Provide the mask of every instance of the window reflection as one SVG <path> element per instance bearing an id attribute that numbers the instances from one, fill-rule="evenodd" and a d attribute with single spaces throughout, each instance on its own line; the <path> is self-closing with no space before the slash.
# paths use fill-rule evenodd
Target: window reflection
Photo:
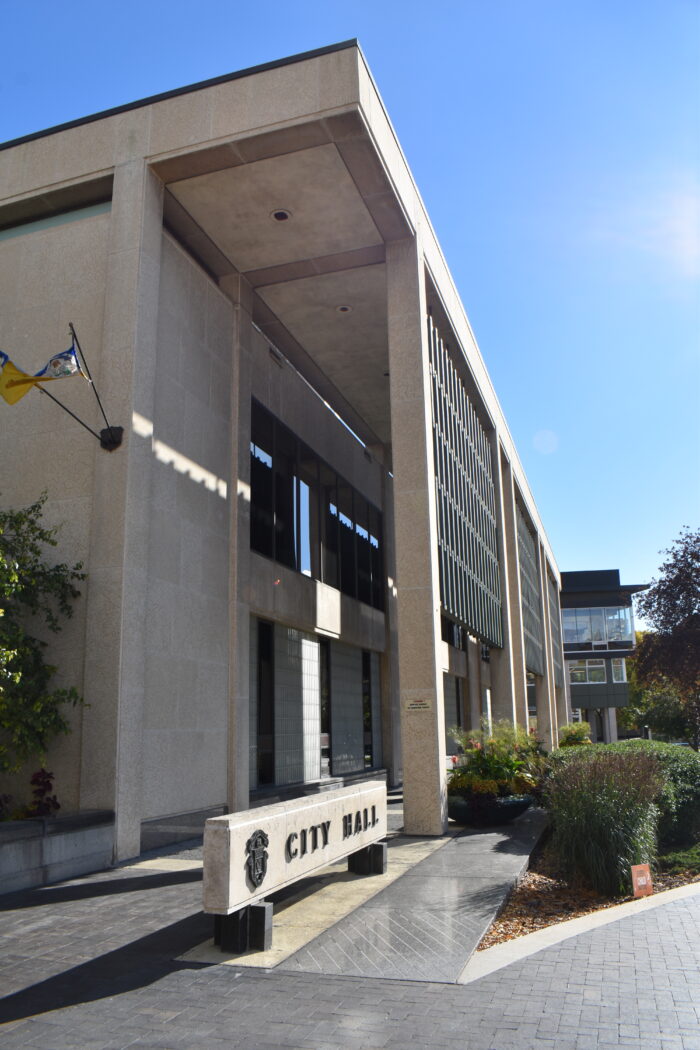
<path id="1" fill-rule="evenodd" d="M 605 684 L 607 680 L 605 660 L 588 660 L 570 661 L 568 665 L 570 681 L 573 684 Z"/>
<path id="2" fill-rule="evenodd" d="M 562 623 L 565 648 L 593 649 L 606 647 L 611 648 L 630 648 L 634 642 L 632 611 L 630 607 L 612 607 L 606 608 L 562 609 Z"/>
<path id="3" fill-rule="evenodd" d="M 354 521 L 353 492 L 351 486 L 339 478 L 338 483 L 338 506 L 340 546 L 340 589 L 346 594 L 352 597 L 357 597 L 356 564 L 356 551 Z"/>
<path id="4" fill-rule="evenodd" d="M 274 542 L 273 538 L 274 518 L 272 457 L 273 449 L 273 430 L 271 417 L 260 409 L 254 401 L 252 408 L 251 432 L 251 545 L 263 555 L 274 557 Z"/>
<path id="5" fill-rule="evenodd" d="M 338 537 L 337 478 L 336 473 L 323 463 L 320 463 L 321 517 L 322 522 L 321 577 L 322 581 L 333 587 L 339 587 Z"/>
<path id="6" fill-rule="evenodd" d="M 297 568 L 297 500 L 298 490 L 296 474 L 296 439 L 287 429 L 278 424 L 275 428 L 275 439 L 273 465 L 275 490 L 275 559 L 290 568 Z"/>
<path id="7" fill-rule="evenodd" d="M 624 683 L 627 681 L 626 676 L 626 662 L 624 658 L 616 658 L 611 661 L 612 669 L 612 679 L 613 683 Z"/>
<path id="8" fill-rule="evenodd" d="M 298 476 L 299 480 L 299 570 L 307 576 L 319 578 L 320 545 L 319 522 L 319 506 L 318 461 L 313 452 L 304 444 L 300 443 Z"/>
<path id="9" fill-rule="evenodd" d="M 252 549 L 306 575 L 319 580 L 381 610 L 384 606 L 384 575 L 381 513 L 302 442 L 257 402 L 253 400 L 251 418 L 251 520 L 250 543 Z"/>

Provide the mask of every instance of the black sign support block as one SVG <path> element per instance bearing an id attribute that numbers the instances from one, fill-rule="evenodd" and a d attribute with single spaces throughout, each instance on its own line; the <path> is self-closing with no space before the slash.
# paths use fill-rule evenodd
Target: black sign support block
<path id="1" fill-rule="evenodd" d="M 272 932 L 273 906 L 272 902 L 264 901 L 245 907 L 228 915 L 214 915 L 214 943 L 220 947 L 223 952 L 242 953 L 248 950 L 265 951 L 272 947 Z"/>
<path id="2" fill-rule="evenodd" d="M 348 858 L 348 871 L 354 874 L 365 875 L 385 874 L 387 870 L 387 842 L 377 842 L 352 854 Z"/>

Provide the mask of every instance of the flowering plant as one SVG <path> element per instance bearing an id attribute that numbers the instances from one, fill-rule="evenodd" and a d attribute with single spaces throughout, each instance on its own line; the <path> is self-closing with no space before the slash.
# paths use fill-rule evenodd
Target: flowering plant
<path id="1" fill-rule="evenodd" d="M 458 756 L 453 756 L 453 767 L 448 780 L 448 794 L 469 798 L 499 798 L 530 793 L 536 789 L 538 777 L 543 765 L 544 757 L 541 747 L 537 741 L 523 730 L 506 721 L 494 723 L 490 728 L 486 725 L 479 731 L 466 732 L 457 728 L 450 729 L 449 734 L 458 742 L 462 753 Z"/>

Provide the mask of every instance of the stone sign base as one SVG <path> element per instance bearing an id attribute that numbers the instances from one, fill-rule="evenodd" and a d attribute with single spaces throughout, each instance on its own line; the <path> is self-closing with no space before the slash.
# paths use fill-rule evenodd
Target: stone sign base
<path id="1" fill-rule="evenodd" d="M 312 796 L 209 819 L 204 830 L 203 910 L 215 915 L 215 941 L 224 951 L 241 952 L 251 948 L 262 951 L 271 948 L 273 905 L 266 897 L 344 858 L 348 858 L 348 870 L 356 874 L 368 875 L 386 873 L 387 845 L 384 841 L 387 829 L 386 787 L 384 781 L 369 781 Z"/>

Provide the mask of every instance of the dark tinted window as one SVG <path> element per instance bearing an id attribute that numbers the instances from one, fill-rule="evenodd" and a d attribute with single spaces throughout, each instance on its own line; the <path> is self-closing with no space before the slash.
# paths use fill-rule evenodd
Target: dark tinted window
<path id="1" fill-rule="evenodd" d="M 251 419 L 251 548 L 286 565 L 379 609 L 384 609 L 384 576 L 381 513 L 264 408 L 253 400 Z"/>
<path id="2" fill-rule="evenodd" d="M 251 548 L 268 557 L 274 556 L 274 542 L 273 538 L 274 522 L 273 472 L 272 468 L 273 456 L 273 418 L 257 402 L 252 402 L 251 419 Z"/>

